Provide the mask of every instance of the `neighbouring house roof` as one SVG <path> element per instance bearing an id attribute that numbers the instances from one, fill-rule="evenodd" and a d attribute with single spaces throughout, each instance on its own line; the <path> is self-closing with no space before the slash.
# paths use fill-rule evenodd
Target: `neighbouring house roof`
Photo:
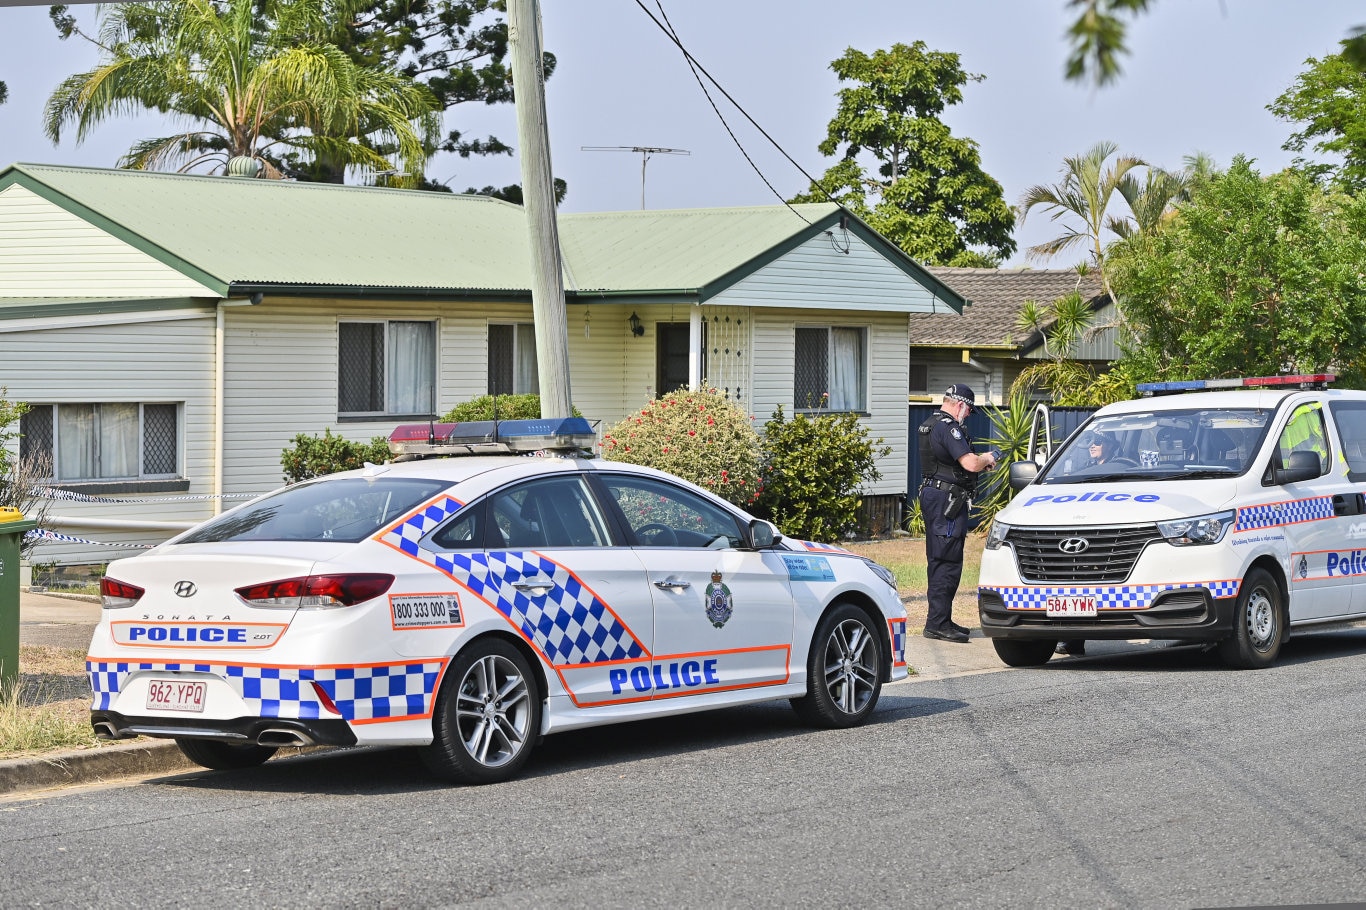
<path id="1" fill-rule="evenodd" d="M 1108 301 L 1097 275 L 1082 277 L 1073 269 L 1006 269 L 927 267 L 928 271 L 967 299 L 969 304 L 961 316 L 952 313 L 936 314 L 914 313 L 908 317 L 911 345 L 966 348 L 1007 348 L 1019 351 L 1032 347 L 1038 340 L 1038 333 L 1019 330 L 1017 322 L 1022 305 L 1029 299 L 1045 305 L 1073 291 L 1079 291 L 1097 309 Z"/>
<path id="2" fill-rule="evenodd" d="M 15 183 L 82 218 L 225 296 L 252 293 L 465 297 L 485 295 L 529 297 L 529 235 L 523 208 L 488 197 L 339 185 L 17 163 L 0 171 L 0 192 Z M 950 309 L 962 309 L 961 296 L 850 213 L 831 203 L 805 205 L 558 215 L 567 294 L 600 297 L 610 295 L 682 295 L 701 302 L 817 235 L 845 225 Z"/>

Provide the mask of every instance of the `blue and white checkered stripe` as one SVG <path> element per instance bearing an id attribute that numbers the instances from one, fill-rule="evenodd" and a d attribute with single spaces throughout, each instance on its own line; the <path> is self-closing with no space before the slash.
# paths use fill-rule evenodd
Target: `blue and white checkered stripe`
<path id="1" fill-rule="evenodd" d="M 1051 597 L 1096 597 L 1097 609 L 1139 610 L 1148 608 L 1159 594 L 1173 590 L 1192 589 L 1207 589 L 1214 598 L 1226 598 L 1236 596 L 1240 586 L 1239 580 L 1221 580 L 1207 582 L 1147 585 L 1043 587 L 981 586 L 979 590 L 992 591 L 1000 595 L 1007 609 L 1022 610 L 1046 610 L 1047 599 Z"/>
<path id="2" fill-rule="evenodd" d="M 377 535 L 378 539 L 411 556 L 422 558 L 423 554 L 417 544 L 419 540 L 448 517 L 463 508 L 464 504 L 448 496 L 442 496 L 407 517 L 402 521 Z"/>
<path id="3" fill-rule="evenodd" d="M 906 632 L 907 620 L 903 618 L 889 619 L 889 624 L 892 642 L 892 658 L 894 666 L 901 666 L 906 664 Z"/>
<path id="4" fill-rule="evenodd" d="M 1252 530 L 1309 521 L 1333 518 L 1335 514 L 1332 497 L 1324 496 L 1238 508 L 1235 525 L 1235 532 Z"/>
<path id="5" fill-rule="evenodd" d="M 647 651 L 595 593 L 584 586 L 567 568 L 530 551 L 506 551 L 442 554 L 422 549 L 417 542 L 447 517 L 464 506 L 452 498 L 444 497 L 427 505 L 378 536 L 381 541 L 451 576 L 501 612 L 552 665 L 560 666 L 598 663 L 649 656 Z M 554 586 L 544 597 L 532 599 L 512 586 L 526 578 L 549 578 Z"/>
<path id="6" fill-rule="evenodd" d="M 253 716 L 304 719 L 321 718 L 324 712 L 311 684 L 316 681 L 332 700 L 346 721 L 388 719 L 430 715 L 444 660 L 409 663 L 318 668 L 300 667 L 266 667 L 254 665 L 87 661 L 87 672 L 94 696 L 92 709 L 107 711 L 129 675 L 135 671 L 208 673 L 227 681 L 246 703 Z"/>
<path id="7" fill-rule="evenodd" d="M 530 551 L 495 551 L 487 553 L 430 554 L 433 564 L 499 610 L 553 666 L 579 665 L 648 657 L 647 651 L 602 601 L 563 566 Z M 534 600 L 512 586 L 527 578 L 549 578 L 553 586 L 547 594 Z"/>

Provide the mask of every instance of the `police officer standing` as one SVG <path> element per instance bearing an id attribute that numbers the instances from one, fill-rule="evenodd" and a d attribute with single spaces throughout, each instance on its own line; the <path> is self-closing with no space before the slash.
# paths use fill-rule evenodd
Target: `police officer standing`
<path id="1" fill-rule="evenodd" d="M 975 394 L 967 384 L 954 384 L 946 390 L 942 404 L 918 429 L 919 448 L 922 476 L 919 498 L 926 529 L 926 549 L 928 568 L 928 610 L 923 637 L 936 640 L 962 643 L 969 642 L 969 629 L 952 622 L 952 604 L 960 583 L 970 502 L 978 474 L 996 466 L 996 456 L 992 453 L 981 455 L 973 453 L 963 424 L 975 405 Z"/>

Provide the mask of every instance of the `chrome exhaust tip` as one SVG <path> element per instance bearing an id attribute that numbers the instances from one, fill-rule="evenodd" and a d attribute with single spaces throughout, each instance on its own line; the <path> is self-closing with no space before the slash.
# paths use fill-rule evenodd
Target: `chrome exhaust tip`
<path id="1" fill-rule="evenodd" d="M 97 739 L 104 741 L 118 740 L 126 737 L 122 736 L 112 724 L 108 722 L 99 722 L 92 725 Z"/>
<path id="2" fill-rule="evenodd" d="M 300 731 L 286 728 L 270 728 L 262 731 L 256 738 L 256 743 L 263 746 L 282 747 L 301 747 L 315 745 L 315 741 L 307 735 Z"/>

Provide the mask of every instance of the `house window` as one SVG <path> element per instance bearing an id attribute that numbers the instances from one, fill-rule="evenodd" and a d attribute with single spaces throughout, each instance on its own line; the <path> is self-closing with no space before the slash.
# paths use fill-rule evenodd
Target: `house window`
<path id="1" fill-rule="evenodd" d="M 427 415 L 435 410 L 435 323 L 428 321 L 366 321 L 339 323 L 338 392 L 338 409 L 340 414 L 354 416 L 377 415 Z"/>
<path id="2" fill-rule="evenodd" d="M 534 326 L 528 323 L 513 324 L 490 324 L 488 328 L 488 394 L 493 395 L 518 394 L 539 394 L 539 384 Z"/>
<path id="3" fill-rule="evenodd" d="M 795 336 L 794 381 L 794 407 L 798 410 L 862 411 L 867 410 L 867 329 L 859 327 L 797 327 Z"/>
<path id="4" fill-rule="evenodd" d="M 44 465 L 51 464 L 50 476 L 55 480 L 69 482 L 115 479 L 145 479 L 172 478 L 179 475 L 179 405 L 171 403 L 92 403 L 88 404 L 33 404 L 20 421 L 20 454 L 22 459 L 37 459 Z"/>

